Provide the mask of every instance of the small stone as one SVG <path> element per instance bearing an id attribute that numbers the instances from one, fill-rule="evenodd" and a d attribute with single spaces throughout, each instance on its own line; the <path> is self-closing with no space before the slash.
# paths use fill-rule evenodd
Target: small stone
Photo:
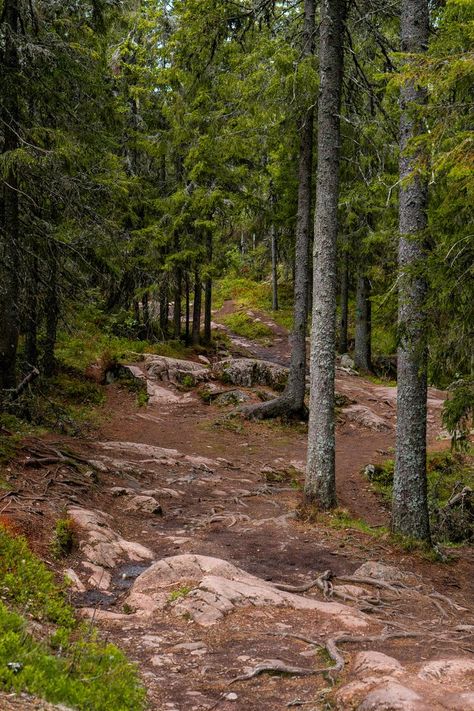
<path id="1" fill-rule="evenodd" d="M 231 701 L 235 701 L 238 699 L 238 695 L 234 692 L 229 692 L 224 697 L 226 700 Z"/>

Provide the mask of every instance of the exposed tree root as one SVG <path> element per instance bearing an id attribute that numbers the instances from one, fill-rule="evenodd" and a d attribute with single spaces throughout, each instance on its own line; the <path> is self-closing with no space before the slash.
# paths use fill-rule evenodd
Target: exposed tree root
<path id="1" fill-rule="evenodd" d="M 238 676 L 228 682 L 230 685 L 239 681 L 245 681 L 256 677 L 263 673 L 268 673 L 287 674 L 297 676 L 310 676 L 318 673 L 322 673 L 327 670 L 316 670 L 305 668 L 290 666 L 279 660 L 273 660 L 268 662 L 264 662 L 254 667 L 251 671 L 246 674 Z"/>
<path id="2" fill-rule="evenodd" d="M 263 403 L 249 405 L 239 408 L 238 413 L 242 415 L 245 419 L 252 419 L 257 420 L 270 419 L 278 417 L 295 420 L 304 421 L 308 420 L 308 410 L 305 405 L 301 406 L 295 404 L 294 399 L 288 395 L 282 394 L 281 396 Z"/>

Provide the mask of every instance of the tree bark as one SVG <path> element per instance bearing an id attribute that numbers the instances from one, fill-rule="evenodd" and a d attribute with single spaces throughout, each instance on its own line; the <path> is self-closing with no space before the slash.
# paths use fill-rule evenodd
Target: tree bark
<path id="1" fill-rule="evenodd" d="M 340 114 L 343 68 L 343 41 L 346 4 L 344 0 L 323 0 L 321 6 L 320 41 L 320 83 L 318 105 L 318 161 L 313 266 L 314 270 L 312 334 L 311 341 L 311 381 L 307 471 L 304 492 L 306 502 L 328 510 L 336 505 L 334 385 L 335 374 L 336 324 L 336 251 L 338 227 Z"/>
<path id="2" fill-rule="evenodd" d="M 50 246 L 48 258 L 49 264 L 49 269 L 45 301 L 45 311 L 46 329 L 43 347 L 43 355 L 42 360 L 43 372 L 45 376 L 50 377 L 54 375 L 56 366 L 55 355 L 55 348 L 59 315 L 58 273 L 58 251 L 57 244 L 53 241 Z"/>
<path id="3" fill-rule="evenodd" d="M 356 297 L 356 323 L 354 360 L 356 368 L 365 371 L 371 371 L 371 300 L 370 302 L 371 288 L 370 281 L 367 276 L 359 275 L 357 280 Z"/>
<path id="4" fill-rule="evenodd" d="M 177 267 L 175 271 L 174 294 L 173 328 L 174 330 L 174 338 L 178 340 L 181 336 L 181 309 L 182 287 L 182 271 L 180 267 Z"/>
<path id="5" fill-rule="evenodd" d="M 28 364 L 33 367 L 37 366 L 38 358 L 38 323 L 39 315 L 38 311 L 39 295 L 39 288 L 38 247 L 37 240 L 33 239 L 31 245 L 32 253 L 29 260 L 28 289 L 28 302 L 26 312 L 25 335 L 25 357 Z"/>
<path id="6" fill-rule="evenodd" d="M 299 128 L 300 139 L 298 185 L 298 201 L 294 269 L 294 297 L 292 345 L 288 382 L 282 395 L 274 400 L 262 404 L 246 407 L 244 411 L 248 417 L 262 419 L 285 415 L 306 417 L 307 413 L 304 401 L 306 386 L 306 336 L 308 313 L 308 288 L 309 242 L 311 207 L 314 112 L 311 107 L 301 118 Z M 305 0 L 305 17 L 303 33 L 303 54 L 306 58 L 314 53 L 315 7 L 315 0 Z"/>
<path id="7" fill-rule="evenodd" d="M 430 532 L 427 500 L 426 459 L 427 339 L 427 317 L 425 304 L 427 287 L 422 271 L 425 259 L 424 235 L 427 224 L 427 180 L 415 170 L 418 157 L 408 150 L 410 141 L 422 131 L 420 120 L 415 116 L 416 108 L 426 103 L 426 92 L 408 80 L 402 85 L 401 94 L 400 147 L 399 252 L 398 260 L 400 273 L 398 318 L 399 342 L 397 365 L 398 381 L 397 410 L 396 455 L 393 492 L 392 527 L 396 531 L 413 538 L 430 541 Z M 401 29 L 401 47 L 403 52 L 416 53 L 426 51 L 429 35 L 429 12 L 427 0 L 402 0 Z"/>
<path id="8" fill-rule="evenodd" d="M 15 167 L 10 167 L 3 184 L 3 221 L 0 247 L 0 388 L 5 389 L 14 388 L 16 383 L 16 360 L 18 341 L 18 307 L 19 285 L 18 273 L 19 261 L 19 215 L 18 180 Z M 3 12 L 3 20 L 5 27 L 4 72 L 4 90 L 2 120 L 4 137 L 3 152 L 8 153 L 16 150 L 19 145 L 18 131 L 19 127 L 19 111 L 18 80 L 19 62 L 15 39 L 19 29 L 18 3 L 14 0 L 5 0 Z"/>
<path id="9" fill-rule="evenodd" d="M 190 273 L 186 272 L 185 279 L 185 342 L 188 346 L 190 342 L 190 291 L 189 274 Z"/>
<path id="10" fill-rule="evenodd" d="M 271 249 L 272 271 L 272 310 L 276 311 L 279 307 L 278 302 L 278 281 L 277 264 L 278 256 L 277 233 L 273 223 L 271 226 Z"/>
<path id="11" fill-rule="evenodd" d="M 204 342 L 209 345 L 211 341 L 212 299 L 212 277 L 208 274 L 205 280 L 205 298 L 204 321 Z M 212 264 L 213 246 L 212 232 L 209 229 L 207 236 L 206 243 L 207 251 L 208 269 L 210 269 Z"/>
<path id="12" fill-rule="evenodd" d="M 163 278 L 163 282 L 161 291 L 160 296 L 160 327 L 163 339 L 166 339 L 168 335 L 169 315 L 169 301 L 168 282 L 168 278 L 166 273 Z"/>
<path id="13" fill-rule="evenodd" d="M 149 295 L 147 290 L 143 294 L 142 299 L 143 317 L 143 321 L 145 332 L 145 338 L 150 339 L 152 335 L 151 321 L 150 317 L 149 302 Z"/>
<path id="14" fill-rule="evenodd" d="M 347 250 L 345 250 L 343 254 L 343 262 L 341 276 L 340 307 L 341 316 L 340 316 L 339 339 L 339 354 L 347 353 L 348 347 L 348 309 L 349 287 L 349 260 Z"/>
<path id="15" fill-rule="evenodd" d="M 195 272 L 194 303 L 193 306 L 192 338 L 192 345 L 198 345 L 200 341 L 200 330 L 201 312 L 202 290 L 202 283 L 199 271 L 196 267 Z"/>

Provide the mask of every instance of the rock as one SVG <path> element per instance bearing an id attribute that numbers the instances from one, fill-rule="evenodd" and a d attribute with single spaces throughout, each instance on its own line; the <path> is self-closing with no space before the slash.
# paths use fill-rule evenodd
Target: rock
<path id="1" fill-rule="evenodd" d="M 413 575 L 403 571 L 398 568 L 380 563 L 376 561 L 368 561 L 363 564 L 353 573 L 353 577 L 369 577 L 391 583 L 392 582 L 397 582 L 412 583 L 415 579 Z"/>
<path id="2" fill-rule="evenodd" d="M 133 489 L 124 487 L 115 486 L 110 488 L 110 492 L 111 492 L 113 497 L 119 497 L 124 496 L 130 494 L 134 494 L 135 492 Z"/>
<path id="3" fill-rule="evenodd" d="M 359 676 L 366 674 L 371 674 L 375 673 L 392 675 L 403 673 L 403 667 L 397 659 L 376 651 L 365 651 L 357 654 L 354 661 L 354 671 Z"/>
<path id="4" fill-rule="evenodd" d="M 92 575 L 89 577 L 88 582 L 91 586 L 105 591 L 109 590 L 111 582 L 111 577 L 110 573 L 106 571 L 103 567 L 87 562 L 83 562 L 83 566 L 88 570 L 92 571 Z"/>
<path id="5" fill-rule="evenodd" d="M 126 466 L 131 465 L 137 467 L 137 464 L 150 463 L 158 463 L 170 466 L 175 464 L 179 461 L 185 462 L 197 467 L 205 467 L 210 468 L 217 467 L 217 462 L 209 458 L 191 455 L 185 455 L 174 449 L 166 448 L 135 442 L 123 442 L 109 441 L 107 442 L 98 442 L 97 445 L 103 449 L 128 453 L 134 455 L 141 455 L 145 459 L 140 459 L 136 463 L 123 460 L 108 460 L 117 464 L 117 467 L 127 471 Z"/>
<path id="6" fill-rule="evenodd" d="M 188 400 L 188 398 L 178 395 L 170 390 L 160 386 L 149 380 L 147 380 L 147 387 L 148 403 L 149 405 L 176 404 Z"/>
<path id="7" fill-rule="evenodd" d="M 211 363 L 211 362 L 206 356 L 202 355 L 198 355 L 198 360 L 205 365 L 210 365 Z"/>
<path id="8" fill-rule="evenodd" d="M 172 647 L 173 651 L 193 651 L 197 650 L 206 649 L 206 645 L 201 641 L 196 642 L 180 643 Z"/>
<path id="9" fill-rule="evenodd" d="M 417 711 L 423 708 L 429 709 L 424 704 L 420 705 L 422 698 L 414 691 L 394 681 L 389 681 L 384 684 L 376 688 L 369 693 L 358 707 L 358 711 Z"/>
<path id="10" fill-rule="evenodd" d="M 272 362 L 248 358 L 242 358 L 234 359 L 230 358 L 218 362 L 213 367 L 213 372 L 216 377 L 224 382 L 245 387 L 252 387 L 256 385 L 268 386 L 279 391 L 283 389 L 286 383 L 288 376 L 288 368 Z"/>
<path id="11" fill-rule="evenodd" d="M 139 576 L 132 586 L 127 603 L 141 614 L 150 615 L 169 607 L 177 614 L 189 616 L 203 626 L 213 625 L 237 607 L 246 606 L 286 606 L 295 609 L 316 610 L 351 630 L 367 626 L 366 616 L 347 606 L 337 603 L 328 603 L 278 590 L 272 583 L 259 579 L 223 560 L 201 555 L 185 554 L 158 561 Z M 184 587 L 191 588 L 187 594 L 170 603 L 170 591 Z"/>
<path id="12" fill-rule="evenodd" d="M 444 699 L 444 704 L 446 709 L 450 711 L 474 711 L 474 692 L 465 692 L 459 694 L 451 693 L 445 694 Z"/>
<path id="13" fill-rule="evenodd" d="M 140 512 L 157 515 L 163 515 L 163 511 L 161 505 L 152 496 L 142 495 L 136 495 L 128 498 L 125 507 L 126 510 Z"/>
<path id="14" fill-rule="evenodd" d="M 346 353 L 340 356 L 340 367 L 345 368 L 353 370 L 355 369 L 355 363 L 353 359 Z"/>
<path id="15" fill-rule="evenodd" d="M 86 589 L 84 585 L 81 580 L 77 574 L 73 569 L 69 568 L 64 571 L 64 575 L 71 583 L 71 589 L 77 592 L 84 592 Z"/>
<path id="16" fill-rule="evenodd" d="M 82 531 L 85 537 L 80 540 L 79 547 L 90 563 L 107 568 L 114 567 L 119 560 L 126 558 L 137 561 L 144 560 L 151 560 L 155 557 L 152 551 L 138 543 L 125 540 L 110 527 L 111 515 L 95 510 L 89 510 L 78 507 L 70 507 L 67 514 Z"/>
<path id="17" fill-rule="evenodd" d="M 430 661 L 422 666 L 418 674 L 419 677 L 424 680 L 439 680 L 445 683 L 456 683 L 468 681 L 474 686 L 474 659 L 466 658 L 456 658 L 452 659 L 445 659 Z"/>
<path id="18" fill-rule="evenodd" d="M 132 365 L 120 365 L 120 375 L 131 377 L 138 380 L 143 381 L 147 379 L 140 367 Z"/>
<path id="19" fill-rule="evenodd" d="M 210 373 L 209 369 L 200 364 L 190 361 L 149 354 L 145 354 L 145 368 L 149 377 L 161 381 L 177 383 L 182 383 L 186 376 L 192 379 L 193 384 L 208 380 Z"/>
<path id="20" fill-rule="evenodd" d="M 234 692 L 230 692 L 226 694 L 225 694 L 224 698 L 229 701 L 237 701 L 238 699 L 238 695 Z"/>
<path id="21" fill-rule="evenodd" d="M 221 406 L 232 405 L 236 405 L 250 400 L 250 397 L 244 392 L 240 390 L 232 390 L 219 394 L 214 400 L 215 403 Z"/>
<path id="22" fill-rule="evenodd" d="M 368 407 L 354 404 L 344 408 L 343 411 L 347 420 L 351 421 L 373 430 L 380 431 L 392 429 L 392 425 L 389 422 L 378 415 Z"/>

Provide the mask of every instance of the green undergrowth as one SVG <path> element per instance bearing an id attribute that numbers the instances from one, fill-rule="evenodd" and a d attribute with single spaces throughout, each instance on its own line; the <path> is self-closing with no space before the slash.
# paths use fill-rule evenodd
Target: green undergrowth
<path id="1" fill-rule="evenodd" d="M 257 321 L 253 318 L 243 311 L 237 311 L 220 318 L 220 321 L 226 325 L 230 330 L 236 334 L 252 340 L 266 340 L 272 337 L 273 333 L 272 329 L 267 325 L 261 321 Z"/>
<path id="2" fill-rule="evenodd" d="M 259 310 L 269 315 L 276 323 L 291 331 L 293 318 L 293 293 L 292 284 L 284 282 L 279 285 L 279 308 L 276 312 L 272 310 L 272 289 L 270 281 L 257 281 L 230 273 L 215 284 L 213 308 L 220 308 L 226 300 L 233 299 L 241 308 Z"/>
<path id="3" fill-rule="evenodd" d="M 456 452 L 452 450 L 446 450 L 441 452 L 431 453 L 427 455 L 427 469 L 428 499 L 432 531 L 436 539 L 445 544 L 462 542 L 474 539 L 474 517 L 472 509 L 472 504 L 459 507 L 447 507 L 448 501 L 465 487 L 474 490 L 474 478 L 473 457 L 472 451 L 467 453 Z M 387 460 L 384 464 L 374 466 L 371 470 L 366 469 L 366 474 L 373 487 L 386 501 L 391 502 L 393 487 L 394 460 Z"/>
<path id="4" fill-rule="evenodd" d="M 140 355 L 147 353 L 152 353 L 169 357 L 184 358 L 192 351 L 179 341 L 158 342 L 134 338 L 118 327 L 114 316 L 106 313 L 96 306 L 89 304 L 69 316 L 66 327 L 59 332 L 56 350 L 56 356 L 60 362 L 79 371 L 83 371 L 92 364 L 106 359 L 117 362 L 125 360 L 138 360 Z"/>
<path id="5" fill-rule="evenodd" d="M 123 653 L 116 646 L 101 641 L 92 626 L 77 623 L 72 606 L 68 603 L 66 585 L 57 585 L 53 575 L 39 559 L 32 554 L 25 539 L 14 535 L 0 524 L 0 690 L 8 692 L 28 692 L 54 703 L 63 703 L 72 708 L 88 711 L 139 711 L 144 708 L 145 693 L 140 684 L 135 666 L 128 662 Z"/>

